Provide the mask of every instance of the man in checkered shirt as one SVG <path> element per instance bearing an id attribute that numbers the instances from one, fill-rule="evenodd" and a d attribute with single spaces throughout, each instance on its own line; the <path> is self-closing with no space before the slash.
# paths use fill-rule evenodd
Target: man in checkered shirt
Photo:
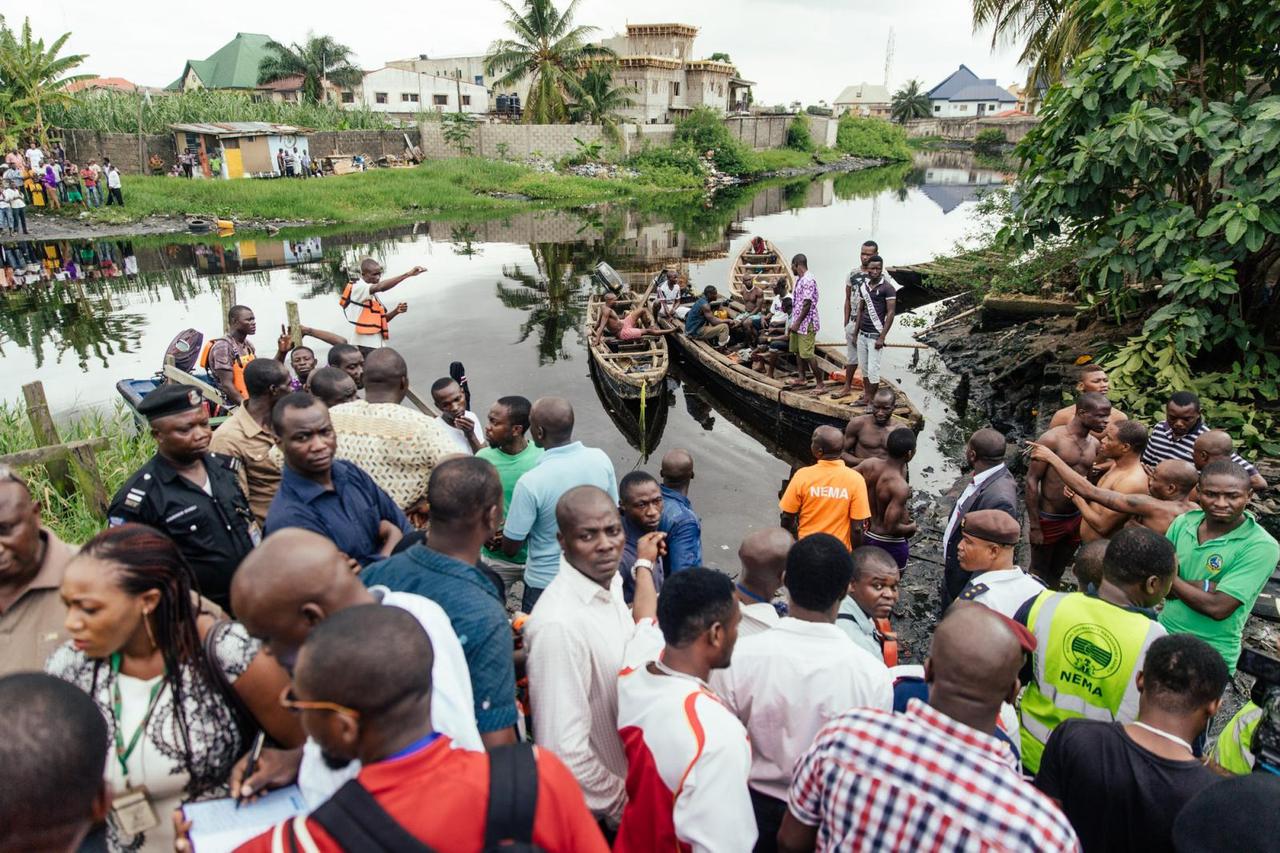
<path id="1" fill-rule="evenodd" d="M 924 672 L 930 688 L 928 704 L 912 699 L 904 714 L 856 708 L 828 722 L 795 768 L 787 812 L 778 836 L 779 852 L 928 850 L 1079 851 L 1079 839 L 1057 806 L 1021 777 L 1017 759 L 993 734 L 1002 701 L 1014 701 L 1024 653 L 1018 635 L 1005 618 L 980 605 L 960 603 L 952 608 L 936 630 Z"/>

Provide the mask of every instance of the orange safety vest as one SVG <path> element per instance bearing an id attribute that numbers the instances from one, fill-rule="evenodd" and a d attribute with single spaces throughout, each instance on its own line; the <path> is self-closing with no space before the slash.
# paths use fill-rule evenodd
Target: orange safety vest
<path id="1" fill-rule="evenodd" d="M 385 340 L 389 338 L 389 323 L 385 306 L 372 294 L 367 302 L 358 302 L 352 299 L 351 295 L 353 283 L 348 281 L 339 300 L 341 308 L 345 311 L 352 304 L 359 304 L 362 309 L 357 319 L 353 321 L 347 318 L 355 327 L 358 334 L 379 334 Z"/>
<path id="2" fill-rule="evenodd" d="M 247 353 L 235 356 L 232 365 L 233 385 L 240 394 L 243 399 L 248 399 L 247 387 L 244 380 L 244 370 L 248 363 L 255 360 L 256 356 L 252 353 Z M 205 370 L 209 370 L 209 355 L 213 344 L 225 338 L 215 338 L 205 344 L 198 361 L 199 366 Z"/>

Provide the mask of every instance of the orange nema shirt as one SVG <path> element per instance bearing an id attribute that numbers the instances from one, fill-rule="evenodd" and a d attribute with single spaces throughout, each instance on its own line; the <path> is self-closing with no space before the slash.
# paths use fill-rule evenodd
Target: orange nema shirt
<path id="1" fill-rule="evenodd" d="M 851 548 L 850 521 L 870 519 L 870 509 L 864 477 L 840 460 L 820 460 L 816 464 L 798 470 L 792 478 L 779 504 L 783 512 L 797 515 L 799 522 L 798 538 L 802 538 L 817 533 L 827 533 L 841 540 L 847 547 Z"/>

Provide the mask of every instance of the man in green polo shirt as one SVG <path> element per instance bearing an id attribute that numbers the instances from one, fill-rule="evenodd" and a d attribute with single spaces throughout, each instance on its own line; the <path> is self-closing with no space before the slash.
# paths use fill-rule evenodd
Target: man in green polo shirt
<path id="1" fill-rule="evenodd" d="M 1243 628 L 1256 600 L 1280 559 L 1280 545 L 1245 509 L 1251 493 L 1249 474 L 1228 458 L 1212 461 L 1200 472 L 1198 491 L 1201 509 L 1189 511 L 1175 519 L 1166 534 L 1178 553 L 1179 571 L 1160 621 L 1170 633 L 1191 633 L 1203 639 L 1220 652 L 1233 675 L 1240 654 Z"/>
<path id="2" fill-rule="evenodd" d="M 503 512 L 507 512 L 517 482 L 521 476 L 536 465 L 544 451 L 527 438 L 531 402 L 523 396 L 506 396 L 496 401 L 490 409 L 485 434 L 488 446 L 476 452 L 476 456 L 489 462 L 497 469 L 503 486 Z M 501 550 L 499 534 L 496 547 L 484 547 L 481 558 L 492 567 L 501 578 L 508 593 L 514 581 L 523 580 L 524 568 L 527 557 L 527 545 L 523 545 L 513 556 L 507 557 Z"/>

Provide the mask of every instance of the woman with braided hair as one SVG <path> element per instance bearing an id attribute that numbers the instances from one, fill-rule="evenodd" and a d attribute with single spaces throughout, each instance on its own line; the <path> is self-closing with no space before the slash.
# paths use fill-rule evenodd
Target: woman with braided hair
<path id="1" fill-rule="evenodd" d="M 111 741 L 105 773 L 113 798 L 107 841 L 113 851 L 169 851 L 173 849 L 172 811 L 184 801 L 228 795 L 227 780 L 233 764 L 246 751 L 259 726 L 284 747 L 298 747 L 304 738 L 296 720 L 277 701 L 289 679 L 285 672 L 238 623 L 218 623 L 201 609 L 192 589 L 190 570 L 172 540 L 152 528 L 134 523 L 107 529 L 88 542 L 67 566 L 60 592 L 67 606 L 66 628 L 72 639 L 52 654 L 45 670 L 81 688 L 96 702 L 107 721 Z"/>

